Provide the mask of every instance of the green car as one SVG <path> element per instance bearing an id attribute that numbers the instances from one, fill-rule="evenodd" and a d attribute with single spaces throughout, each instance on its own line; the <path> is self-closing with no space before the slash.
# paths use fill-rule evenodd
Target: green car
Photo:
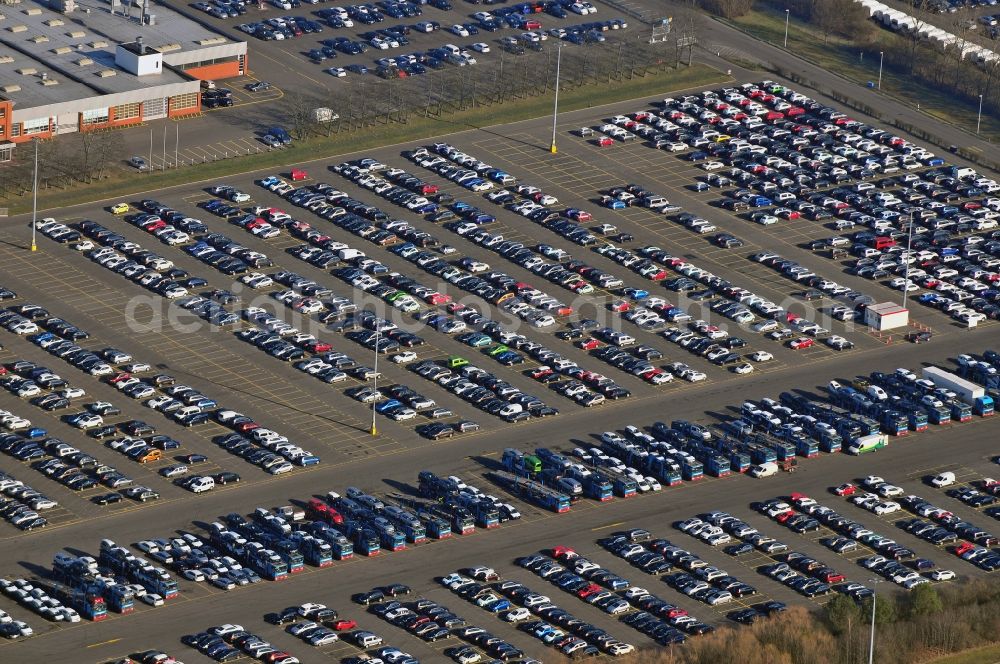
<path id="1" fill-rule="evenodd" d="M 509 347 L 503 344 L 498 344 L 491 348 L 486 351 L 489 356 L 495 356 L 499 354 L 510 350 Z"/>
<path id="2" fill-rule="evenodd" d="M 487 335 L 483 334 L 478 334 L 469 338 L 469 345 L 475 348 L 481 348 L 487 346 L 489 346 L 492 342 L 491 338 Z"/>
<path id="3" fill-rule="evenodd" d="M 469 364 L 468 360 L 460 356 L 450 356 L 447 361 L 448 368 L 452 369 L 456 369 L 464 366 Z"/>

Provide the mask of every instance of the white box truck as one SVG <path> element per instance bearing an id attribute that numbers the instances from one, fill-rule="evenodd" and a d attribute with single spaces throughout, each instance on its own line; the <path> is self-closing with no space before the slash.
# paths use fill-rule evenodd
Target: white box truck
<path id="1" fill-rule="evenodd" d="M 922 374 L 924 378 L 929 380 L 939 387 L 949 389 L 955 393 L 961 401 L 970 405 L 976 415 L 988 415 L 994 412 L 994 403 L 992 397 L 985 394 L 985 387 L 964 379 L 955 374 L 935 366 L 923 367 Z"/>

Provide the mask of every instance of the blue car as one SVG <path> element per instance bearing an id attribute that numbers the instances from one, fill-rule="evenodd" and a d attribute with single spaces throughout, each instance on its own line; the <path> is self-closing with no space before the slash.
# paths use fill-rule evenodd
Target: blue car
<path id="1" fill-rule="evenodd" d="M 34 335 L 28 337 L 29 341 L 38 345 L 51 340 L 57 339 L 56 335 L 50 332 L 43 332 L 38 334 Z"/>
<path id="2" fill-rule="evenodd" d="M 375 407 L 376 412 L 380 413 L 384 413 L 390 410 L 403 407 L 403 405 L 400 401 L 393 399 L 388 399 L 377 404 Z"/>
<path id="3" fill-rule="evenodd" d="M 649 297 L 649 292 L 643 289 L 628 287 L 623 290 L 623 294 L 632 299 L 636 301 L 640 301 L 645 299 Z"/>
<path id="4" fill-rule="evenodd" d="M 267 133 L 275 138 L 281 143 L 286 145 L 292 143 L 292 137 L 282 126 L 275 126 L 270 128 L 269 128 Z"/>
<path id="5" fill-rule="evenodd" d="M 510 609 L 511 607 L 509 600 L 502 598 L 489 603 L 484 607 L 484 608 L 491 612 L 496 613 Z"/>
<path id="6" fill-rule="evenodd" d="M 510 366 L 523 363 L 525 359 L 519 353 L 512 351 L 505 351 L 495 356 L 495 359 L 506 366 Z"/>

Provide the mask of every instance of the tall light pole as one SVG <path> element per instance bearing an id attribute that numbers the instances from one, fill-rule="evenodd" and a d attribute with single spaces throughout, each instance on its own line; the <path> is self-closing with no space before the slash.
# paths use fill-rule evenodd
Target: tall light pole
<path id="1" fill-rule="evenodd" d="M 552 134 L 550 147 L 550 151 L 553 155 L 557 153 L 556 138 L 558 109 L 559 89 L 560 76 L 561 54 L 561 50 L 562 44 L 560 43 L 557 48 L 557 62 L 555 82 L 555 90 L 553 116 L 552 129 Z"/>
<path id="2" fill-rule="evenodd" d="M 790 15 L 790 10 L 786 8 L 785 12 L 786 14 L 786 18 L 784 38 L 784 47 L 787 48 L 788 38 L 789 21 Z"/>
<path id="3" fill-rule="evenodd" d="M 911 210 L 910 215 L 908 233 L 907 249 L 904 266 L 904 279 L 902 303 L 902 308 L 906 308 L 908 293 L 908 288 L 910 283 L 909 279 L 909 275 L 913 229 L 913 214 Z"/>
<path id="4" fill-rule="evenodd" d="M 872 603 L 871 626 L 870 624 L 871 631 L 868 663 L 873 664 L 875 632 L 875 610 L 876 600 L 875 587 L 873 587 Z M 875 586 L 883 580 L 873 578 L 868 580 Z"/>
<path id="5" fill-rule="evenodd" d="M 981 93 L 979 96 L 979 107 L 977 119 L 977 126 L 976 133 L 978 136 L 980 132 L 983 101 L 983 96 Z"/>
<path id="6" fill-rule="evenodd" d="M 36 234 L 37 200 L 38 176 L 38 139 L 35 138 L 31 140 L 34 144 L 34 160 L 33 183 L 33 203 L 32 214 L 31 231 L 32 237 L 30 250 L 33 252 L 37 251 Z"/>
<path id="7" fill-rule="evenodd" d="M 378 368 L 378 362 L 380 335 L 381 324 L 376 316 L 375 323 L 375 343 L 374 354 L 375 352 L 374 364 L 373 389 L 375 393 L 372 403 L 372 417 L 370 431 L 370 436 L 377 436 L 376 418 L 377 392 Z"/>
<path id="8" fill-rule="evenodd" d="M 880 91 L 881 88 L 881 84 L 883 68 L 884 52 L 880 50 L 880 62 L 879 67 L 878 82 L 877 86 Z"/>

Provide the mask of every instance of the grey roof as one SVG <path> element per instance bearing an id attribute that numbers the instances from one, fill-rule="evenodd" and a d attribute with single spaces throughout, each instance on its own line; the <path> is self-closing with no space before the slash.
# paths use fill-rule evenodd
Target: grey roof
<path id="1" fill-rule="evenodd" d="M 163 5 L 154 5 L 155 25 L 141 25 L 138 21 L 139 8 L 133 7 L 133 18 L 111 13 L 111 5 L 87 0 L 70 14 L 61 14 L 48 9 L 46 4 L 33 0 L 26 0 L 17 4 L 0 7 L 4 19 L 0 21 L 0 59 L 5 55 L 13 56 L 13 62 L 0 63 L 0 87 L 12 84 L 19 85 L 21 90 L 2 94 L 15 102 L 15 110 L 100 96 L 170 86 L 175 90 L 190 79 L 166 67 L 158 74 L 137 77 L 114 65 L 116 44 L 132 42 L 140 35 L 146 45 L 164 53 L 164 61 L 198 61 L 217 57 L 228 48 L 235 52 L 245 52 L 246 42 L 233 42 L 214 33 Z M 42 72 L 47 72 L 48 85 L 39 77 Z M 36 73 L 25 75 L 17 71 L 34 69 Z"/>
<path id="2" fill-rule="evenodd" d="M 0 47 L 0 95 L 15 102 L 15 108 L 29 108 L 46 105 L 70 99 L 78 99 L 92 96 L 96 94 L 92 88 L 61 75 L 50 76 L 59 84 L 45 86 L 37 73 L 52 71 L 48 65 L 14 50 L 9 48 L 5 44 Z M 10 86 L 19 86 L 18 90 L 13 90 Z M 17 73 L 33 71 L 36 73 Z"/>

